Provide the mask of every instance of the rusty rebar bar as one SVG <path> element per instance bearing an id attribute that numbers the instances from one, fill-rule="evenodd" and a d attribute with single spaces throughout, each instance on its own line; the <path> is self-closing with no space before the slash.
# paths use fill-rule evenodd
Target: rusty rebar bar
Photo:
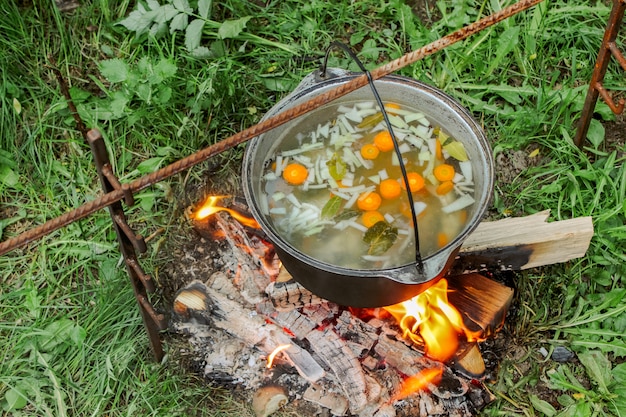
<path id="1" fill-rule="evenodd" d="M 617 47 L 615 43 L 626 9 L 626 0 L 613 0 L 614 4 L 608 20 L 607 25 L 601 46 L 595 64 L 584 105 L 581 114 L 574 139 L 574 143 L 581 149 L 586 138 L 598 97 L 601 96 L 606 103 L 615 114 L 621 114 L 624 110 L 626 100 L 621 99 L 617 104 L 602 85 L 611 57 L 614 57 L 626 72 L 626 60 Z"/>
<path id="2" fill-rule="evenodd" d="M 277 115 L 156 171 L 124 185 L 122 189 L 130 189 L 133 193 L 144 189 L 180 172 L 184 171 L 216 155 L 296 118 L 368 84 L 368 77 L 364 74 L 350 81 L 297 106 L 284 111 Z M 433 42 L 371 71 L 371 77 L 375 80 L 416 62 L 518 13 L 536 5 L 544 0 L 522 0 Z M 0 255 L 29 243 L 124 198 L 124 191 L 117 189 L 41 225 L 0 243 Z"/>

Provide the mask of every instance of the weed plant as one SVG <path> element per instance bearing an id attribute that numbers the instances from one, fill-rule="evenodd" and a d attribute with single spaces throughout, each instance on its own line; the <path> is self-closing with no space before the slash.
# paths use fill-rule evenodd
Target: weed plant
<path id="1" fill-rule="evenodd" d="M 12 237 L 101 195 L 89 148 L 77 130 L 51 68 L 56 67 L 69 82 L 71 95 L 85 123 L 102 131 L 117 175 L 124 181 L 132 180 L 254 124 L 275 102 L 293 89 L 304 75 L 317 68 L 326 47 L 335 39 L 348 43 L 371 69 L 510 4 L 501 0 L 434 2 L 399 0 L 344 2 L 211 0 L 86 1 L 73 11 L 60 13 L 53 0 L 10 1 L 0 3 L 0 239 Z M 584 150 L 571 143 L 610 9 L 608 2 L 549 0 L 399 72 L 438 87 L 460 101 L 485 127 L 496 157 L 523 154 L 529 164 L 510 181 L 497 183 L 492 211 L 495 217 L 528 214 L 550 209 L 555 220 L 592 215 L 596 232 L 586 258 L 524 273 L 517 278 L 518 307 L 503 331 L 512 341 L 502 354 L 502 367 L 489 388 L 497 398 L 482 414 L 492 416 L 626 416 L 626 347 L 622 335 L 626 329 L 625 274 L 626 179 L 624 138 L 607 144 L 604 129 L 615 116 L 599 101 Z M 5 416 L 252 415 L 247 406 L 189 376 L 175 362 L 154 363 L 108 216 L 104 210 L 0 258 L 0 405 Z M 132 226 L 145 236 L 156 236 L 141 261 L 146 269 L 156 271 L 168 258 L 161 248 L 171 226 L 180 227 L 188 189 L 208 177 L 232 184 L 243 150 L 239 147 L 195 169 L 140 193 L 130 215 Z M 617 92 L 626 89 L 622 71 L 612 62 L 604 83 Z M 331 66 L 357 70 L 344 55 L 331 54 Z M 549 355 L 565 348 L 574 358 L 558 363 Z"/>

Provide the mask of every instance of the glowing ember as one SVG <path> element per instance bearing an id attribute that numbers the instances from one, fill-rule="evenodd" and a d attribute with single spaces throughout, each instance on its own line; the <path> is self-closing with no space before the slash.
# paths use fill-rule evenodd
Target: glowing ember
<path id="1" fill-rule="evenodd" d="M 204 203 L 198 208 L 193 216 L 197 220 L 202 220 L 220 211 L 225 211 L 242 224 L 249 227 L 260 229 L 260 225 L 252 218 L 245 216 L 238 212 L 229 208 L 223 207 L 216 205 L 221 201 L 229 196 L 208 196 Z"/>
<path id="2" fill-rule="evenodd" d="M 278 346 L 267 358 L 267 363 L 266 367 L 269 369 L 273 366 L 273 362 L 277 354 L 282 351 L 289 348 L 292 344 L 286 344 Z"/>
<path id="3" fill-rule="evenodd" d="M 423 390 L 427 388 L 429 384 L 437 384 L 440 382 L 443 370 L 439 368 L 433 368 L 429 369 L 426 369 L 410 377 L 403 381 L 399 390 L 391 399 L 392 402 L 400 400 L 412 394 Z"/>
<path id="4" fill-rule="evenodd" d="M 474 341 L 478 339 L 477 335 L 466 329 L 461 316 L 457 309 L 448 302 L 447 293 L 447 283 L 446 279 L 441 279 L 426 291 L 407 301 L 394 305 L 385 308 L 398 322 L 403 332 L 403 336 L 409 338 L 419 344 L 424 344 L 427 355 L 436 360 L 444 362 L 454 355 L 459 345 L 459 336 L 464 333 L 468 341 Z"/>

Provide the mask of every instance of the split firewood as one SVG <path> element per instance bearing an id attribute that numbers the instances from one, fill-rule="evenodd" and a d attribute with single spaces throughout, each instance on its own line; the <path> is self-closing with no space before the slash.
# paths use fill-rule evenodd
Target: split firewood
<path id="1" fill-rule="evenodd" d="M 497 221 L 480 223 L 474 232 L 470 234 L 463 244 L 460 251 L 460 259 L 456 261 L 455 269 L 470 269 L 491 268 L 495 267 L 516 270 L 520 270 L 564 262 L 584 256 L 587 251 L 594 231 L 591 217 L 582 217 L 548 223 L 549 209 L 529 216 L 502 219 Z"/>

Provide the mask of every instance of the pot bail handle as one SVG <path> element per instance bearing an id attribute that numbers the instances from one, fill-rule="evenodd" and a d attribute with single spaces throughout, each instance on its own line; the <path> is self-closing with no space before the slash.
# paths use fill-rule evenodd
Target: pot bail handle
<path id="1" fill-rule="evenodd" d="M 401 172 L 403 179 L 410 208 L 413 225 L 414 237 L 415 244 L 416 278 L 424 274 L 424 266 L 420 251 L 419 236 L 417 217 L 412 194 L 410 190 L 410 185 L 407 173 L 395 134 L 382 100 L 374 84 L 374 81 L 370 73 L 365 67 L 353 51 L 344 43 L 337 41 L 333 41 L 327 49 L 321 66 L 319 76 L 324 79 L 329 77 L 329 70 L 327 70 L 327 66 L 330 53 L 333 48 L 337 48 L 341 49 L 348 54 L 353 61 L 356 62 L 360 69 L 367 77 L 374 96 L 382 114 L 393 142 L 395 152 L 398 159 Z"/>

